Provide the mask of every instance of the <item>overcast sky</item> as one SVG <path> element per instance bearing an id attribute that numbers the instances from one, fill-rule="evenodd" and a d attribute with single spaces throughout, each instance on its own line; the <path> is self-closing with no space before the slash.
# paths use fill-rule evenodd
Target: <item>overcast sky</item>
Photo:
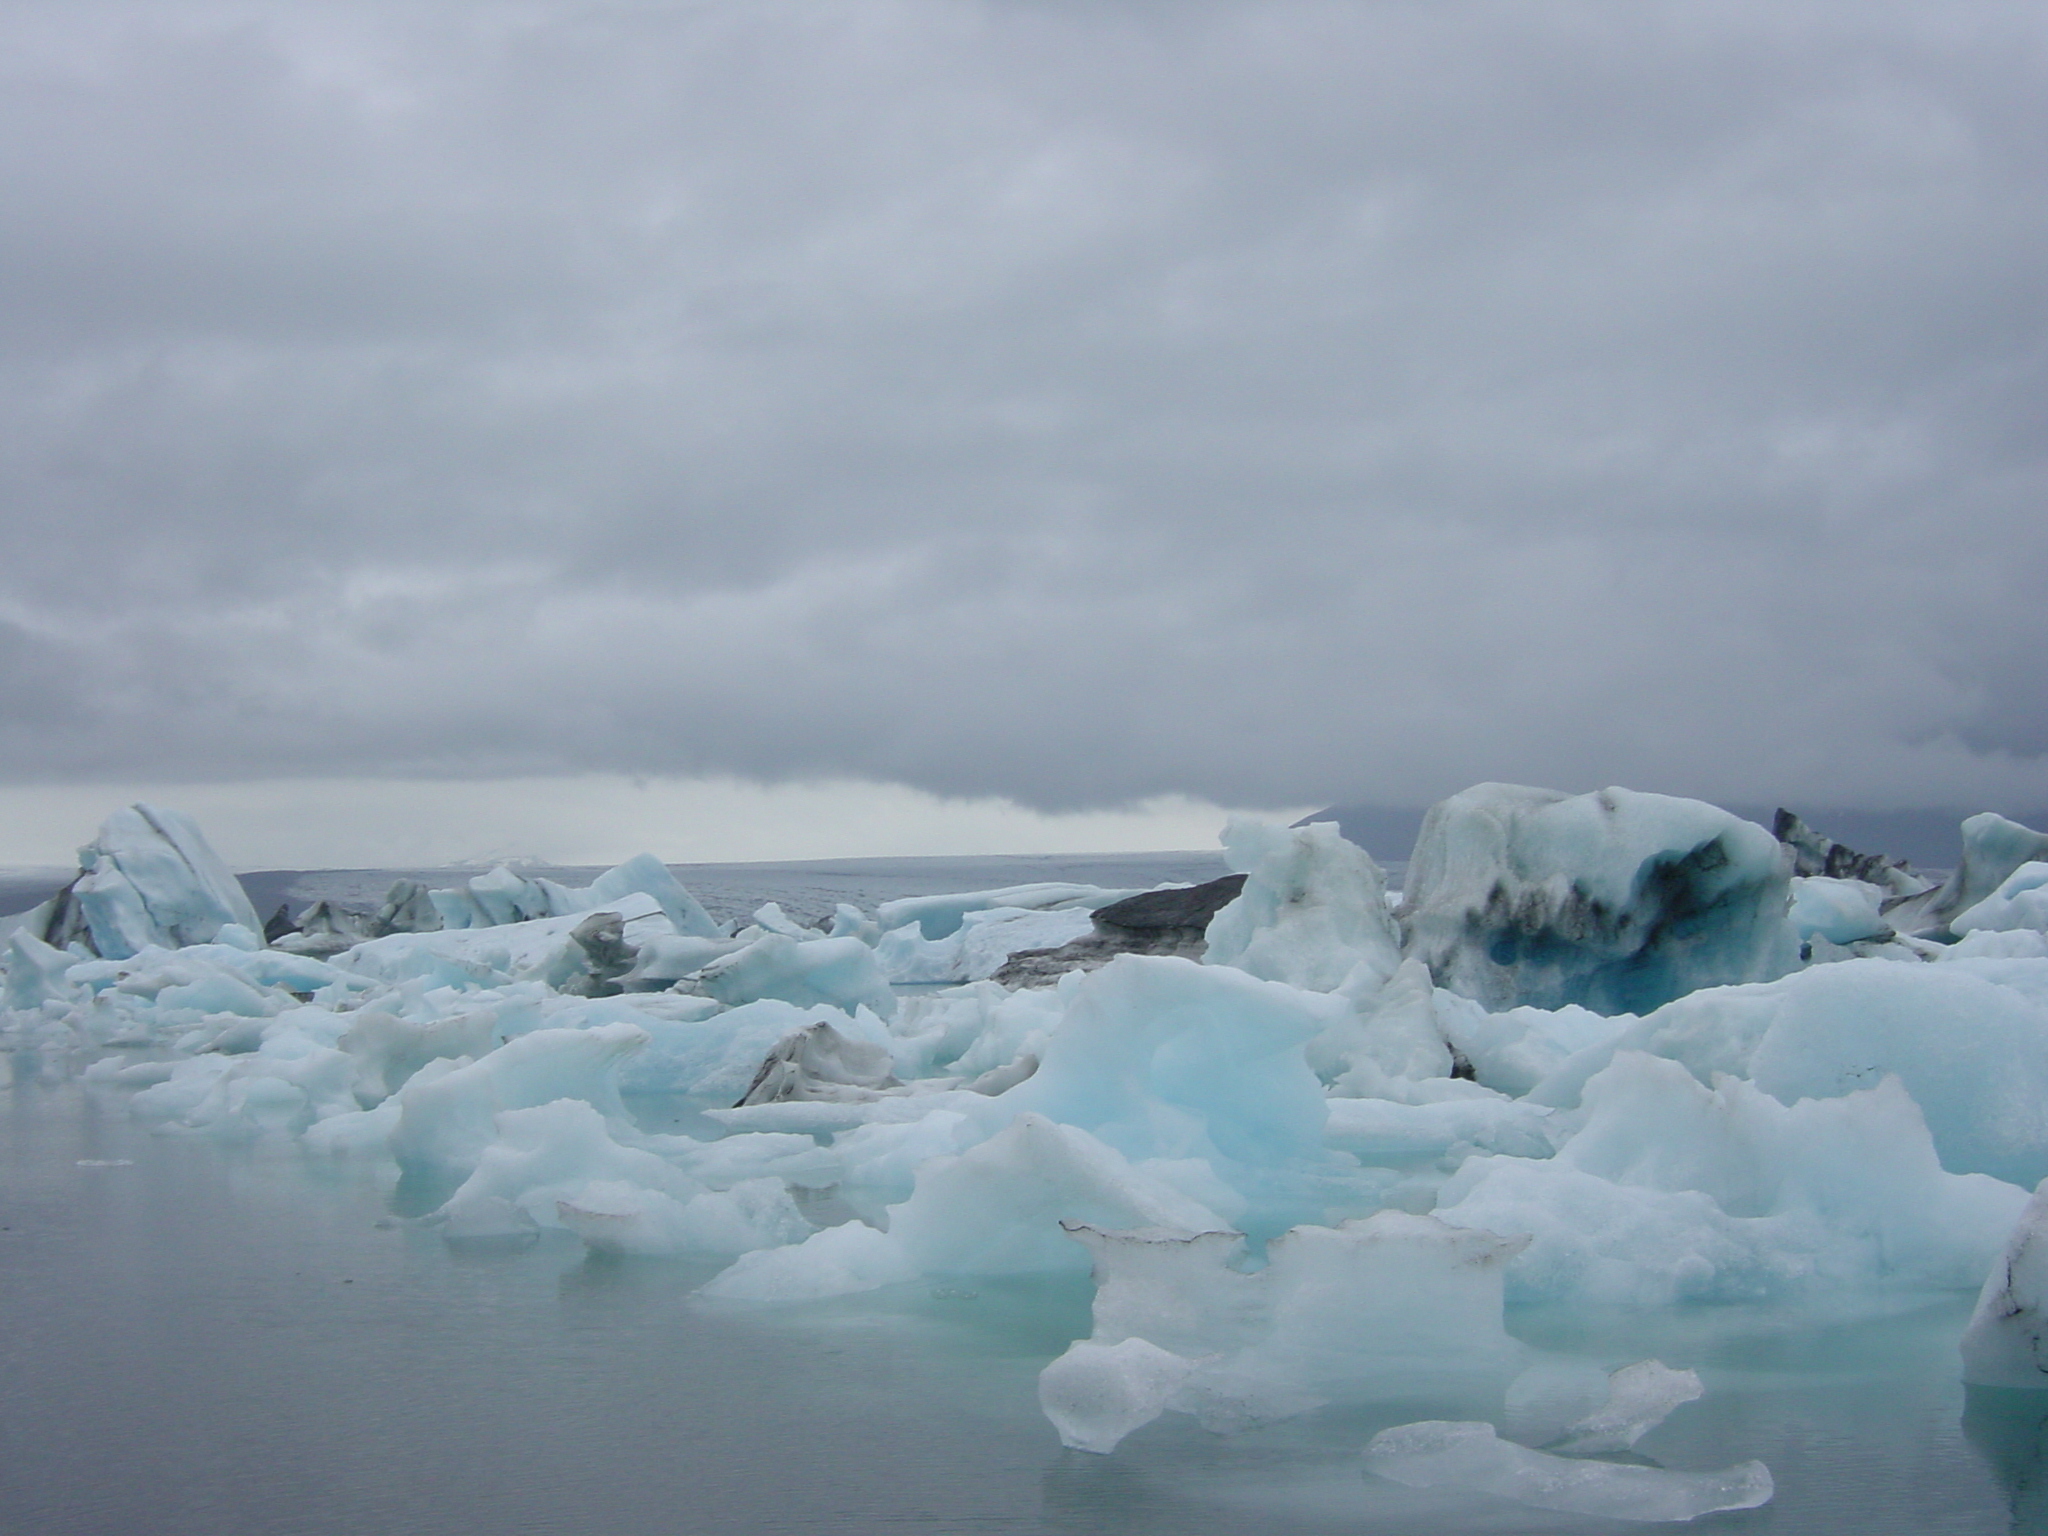
<path id="1" fill-rule="evenodd" d="M 1482 778 L 1836 806 L 2048 805 L 2048 12 L 2037 3 L 1208 4 L 1198 0 L 743 0 L 729 4 L 51 4 L 0 6 L 0 768 L 17 818 L 41 786 L 234 783 L 452 782 L 863 782 L 1077 813 L 1173 794 L 1199 805 L 1421 804 Z"/>

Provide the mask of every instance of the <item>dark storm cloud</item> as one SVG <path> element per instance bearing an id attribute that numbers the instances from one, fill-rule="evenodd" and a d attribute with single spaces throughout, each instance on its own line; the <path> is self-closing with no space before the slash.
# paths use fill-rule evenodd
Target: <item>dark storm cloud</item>
<path id="1" fill-rule="evenodd" d="M 0 479 L 9 535 L 0 573 L 0 762 L 9 776 L 625 772 L 850 773 L 1065 807 L 1178 789 L 1234 803 L 1425 799 L 1481 777 L 1848 801 L 2037 800 L 2047 785 L 2044 241 L 2048 233 L 2048 26 L 2035 6 L 945 4 L 11 7 L 0 71 Z"/>

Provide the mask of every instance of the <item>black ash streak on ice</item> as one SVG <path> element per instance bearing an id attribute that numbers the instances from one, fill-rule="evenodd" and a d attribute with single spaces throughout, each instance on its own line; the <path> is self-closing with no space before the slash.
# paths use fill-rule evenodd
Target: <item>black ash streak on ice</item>
<path id="1" fill-rule="evenodd" d="M 1486 10 L 1278 3 L 1061 7 L 928 0 L 883 8 L 20 6 L 1 16 L 0 493 L 22 532 L 0 574 L 0 759 L 13 780 L 713 772 L 781 780 L 845 773 L 1058 809 L 1178 790 L 1227 804 L 1426 803 L 1478 777 L 1851 805 L 2044 804 L 2044 268 L 2048 52 L 2038 7 L 1832 3 Z"/>

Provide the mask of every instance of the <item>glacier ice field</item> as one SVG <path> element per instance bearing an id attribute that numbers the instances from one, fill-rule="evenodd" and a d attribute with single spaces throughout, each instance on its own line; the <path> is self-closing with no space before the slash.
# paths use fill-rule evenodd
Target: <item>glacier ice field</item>
<path id="1" fill-rule="evenodd" d="M 1605 1531 L 1677 1523 L 1756 1531 L 2048 1532 L 2048 836 L 1987 813 L 1964 822 L 1959 866 L 1937 879 L 1834 843 L 1785 812 L 1770 830 L 1701 802 L 1617 789 L 1582 795 L 1482 784 L 1433 807 L 1397 883 L 1332 825 L 1229 824 L 1218 856 L 674 869 L 645 854 L 607 871 L 306 875 L 266 914 L 184 816 L 142 804 L 111 815 L 60 892 L 7 922 L 0 1028 L 6 1066 L 0 1528 L 57 1532 L 350 1530 Z"/>

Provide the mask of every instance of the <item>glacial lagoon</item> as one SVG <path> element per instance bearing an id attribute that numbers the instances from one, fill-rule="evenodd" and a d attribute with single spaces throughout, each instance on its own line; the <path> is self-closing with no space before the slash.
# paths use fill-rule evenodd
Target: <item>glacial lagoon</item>
<path id="1" fill-rule="evenodd" d="M 19 1065 L 0 1110 L 4 1372 L 0 1372 L 0 1529 L 60 1536 L 311 1536 L 605 1533 L 993 1532 L 1096 1536 L 1112 1533 L 1563 1532 L 1646 1529 L 1419 1493 L 1366 1478 L 1358 1454 L 1374 1431 L 1420 1410 L 1331 1411 L 1223 1438 L 1172 1415 L 1131 1436 L 1108 1458 L 1063 1449 L 1036 1405 L 1036 1373 L 1089 1326 L 1086 1279 L 916 1285 L 794 1309 L 710 1309 L 690 1297 L 714 1266 L 684 1260 L 606 1259 L 557 1234 L 518 1251 L 455 1251 L 431 1229 L 393 1225 L 390 1179 L 279 1147 L 150 1135 L 130 1120 L 120 1094 Z M 2048 1530 L 2048 1396 L 1963 1389 L 1954 1349 L 1973 1298 L 1949 1295 L 1855 1321 L 1726 1306 L 1603 1318 L 1510 1311 L 1510 1332 L 1602 1366 L 1652 1355 L 1699 1369 L 1709 1395 L 1677 1412 L 1637 1448 L 1672 1467 L 1718 1467 L 1754 1454 L 1771 1466 L 1777 1497 L 1764 1509 L 1704 1517 L 1701 1530 L 1962 1536 Z M 648 1103 L 649 1122 L 670 1123 L 683 1106 Z"/>
<path id="2" fill-rule="evenodd" d="M 293 1139 L 153 1133 L 129 1112 L 130 1090 L 81 1076 L 92 1054 L 26 1046 L 11 1053 L 0 1127 L 8 1167 L 0 1185 L 1 1529 L 71 1533 L 639 1532 L 1579 1532 L 1644 1529 L 1460 1492 L 1406 1488 L 1364 1472 L 1360 1451 L 1379 1429 L 1420 1418 L 1501 1417 L 1500 1401 L 1446 1394 L 1332 1406 L 1224 1435 L 1172 1413 L 1131 1434 L 1110 1457 L 1062 1448 L 1036 1401 L 1037 1374 L 1091 1326 L 1087 1276 L 937 1275 L 794 1306 L 715 1304 L 695 1294 L 723 1260 L 597 1253 L 557 1227 L 518 1241 L 453 1243 L 417 1217 L 445 1192 L 406 1185 L 390 1163 L 310 1155 Z M 1975 1297 L 1954 1289 L 1636 1308 L 1509 1304 L 1506 1331 L 1553 1369 L 1605 1369 L 1650 1357 L 1698 1371 L 1706 1391 L 1644 1437 L 1629 1460 L 1683 1470 L 1767 1462 L 1776 1494 L 1766 1507 L 1704 1516 L 1699 1529 L 1812 1533 L 2048 1532 L 2048 1394 L 1964 1388 L 1955 1350 Z M 696 875 L 692 888 L 716 914 L 774 898 L 814 920 L 830 903 L 1005 883 L 1016 870 L 937 860 L 889 862 L 889 870 L 785 866 Z M 646 1132 L 716 1135 L 706 1099 L 633 1093 L 625 1105 Z M 1108 884 L 1206 878 L 1213 854 L 1058 873 Z M 272 882 L 292 902 L 322 888 L 317 874 Z M 387 871 L 325 878 L 377 887 Z"/>

